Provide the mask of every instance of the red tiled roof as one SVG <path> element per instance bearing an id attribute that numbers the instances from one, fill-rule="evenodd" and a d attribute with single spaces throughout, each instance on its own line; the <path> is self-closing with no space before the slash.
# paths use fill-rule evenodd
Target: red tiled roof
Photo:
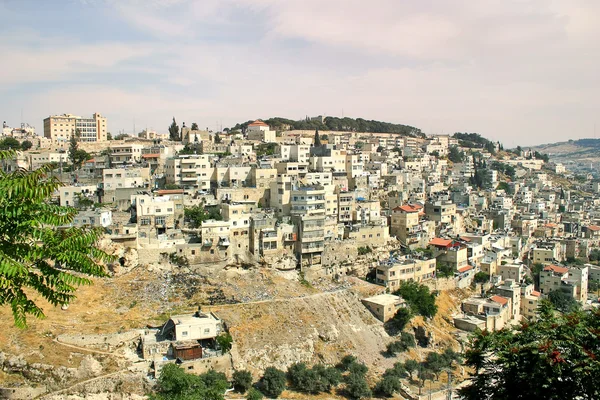
<path id="1" fill-rule="evenodd" d="M 445 247 L 450 246 L 452 242 L 453 241 L 449 239 L 435 238 L 428 243 L 431 245 Z"/>
<path id="2" fill-rule="evenodd" d="M 145 154 L 141 156 L 144 158 L 156 158 L 160 157 L 160 153 L 148 153 L 150 154 Z"/>
<path id="3" fill-rule="evenodd" d="M 248 126 L 270 126 L 264 122 L 259 120 L 255 120 L 255 121 L 249 124 Z"/>
<path id="4" fill-rule="evenodd" d="M 474 268 L 472 267 L 474 266 L 468 265 L 463 267 L 462 267 L 458 269 L 458 272 L 461 273 L 468 271 Z"/>
<path id="5" fill-rule="evenodd" d="M 181 189 L 166 189 L 164 190 L 160 190 L 156 193 L 160 196 L 160 195 L 175 194 L 183 194 L 185 190 Z"/>
<path id="6" fill-rule="evenodd" d="M 419 211 L 419 209 L 411 205 L 405 205 L 395 208 L 398 209 L 408 213 L 417 212 Z"/>
<path id="7" fill-rule="evenodd" d="M 544 271 L 552 271 L 556 273 L 563 274 L 568 272 L 568 268 L 552 265 L 551 265 L 544 267 Z"/>
<path id="8" fill-rule="evenodd" d="M 553 223 L 549 223 L 545 224 L 545 227 L 551 227 L 549 228 L 557 227 L 557 224 Z"/>
<path id="9" fill-rule="evenodd" d="M 591 225 L 586 228 L 592 231 L 600 231 L 600 226 L 592 225 Z"/>
<path id="10" fill-rule="evenodd" d="M 490 301 L 491 300 L 502 305 L 506 305 L 508 303 L 508 299 L 500 296 L 495 295 L 495 296 L 490 297 Z"/>
<path id="11" fill-rule="evenodd" d="M 460 239 L 466 242 L 471 242 L 471 239 L 466 237 L 460 237 Z"/>
<path id="12" fill-rule="evenodd" d="M 542 294 L 538 291 L 532 291 L 531 294 L 533 296 L 540 297 L 541 295 Z"/>

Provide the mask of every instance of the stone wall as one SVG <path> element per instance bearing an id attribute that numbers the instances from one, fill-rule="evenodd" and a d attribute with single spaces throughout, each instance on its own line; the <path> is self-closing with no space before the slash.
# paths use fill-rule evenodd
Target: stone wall
<path id="1" fill-rule="evenodd" d="M 83 347 L 92 347 L 105 349 L 109 346 L 113 348 L 138 339 L 143 332 L 140 330 L 130 331 L 121 333 L 107 334 L 80 334 L 76 335 L 70 334 L 66 334 L 60 335 L 56 338 L 58 342 Z"/>
<path id="2" fill-rule="evenodd" d="M 0 388 L 0 399 L 15 400 L 19 400 L 34 399 L 44 394 L 47 390 L 45 386 L 39 387 L 26 387 L 4 388 Z"/>

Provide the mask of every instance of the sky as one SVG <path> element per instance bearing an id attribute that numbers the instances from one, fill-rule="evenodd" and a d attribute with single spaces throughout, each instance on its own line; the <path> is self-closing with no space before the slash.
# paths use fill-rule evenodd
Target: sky
<path id="1" fill-rule="evenodd" d="M 140 131 L 147 128 L 165 132 L 174 116 L 180 125 L 195 122 L 212 130 L 248 120 L 278 116 L 294 119 L 320 115 L 358 117 L 412 125 L 431 135 L 473 131 L 511 147 L 593 137 L 600 127 L 600 0 L 133 0 L 0 0 L 0 55 L 0 119 L 15 127 L 25 121 L 43 133 L 43 119 L 50 115 L 68 113 L 90 117 L 96 111 L 107 117 L 110 133 Z"/>

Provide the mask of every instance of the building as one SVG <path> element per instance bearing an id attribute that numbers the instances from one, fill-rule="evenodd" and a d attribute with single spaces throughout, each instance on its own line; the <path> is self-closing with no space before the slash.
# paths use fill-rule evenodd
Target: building
<path id="1" fill-rule="evenodd" d="M 570 268 L 553 265 L 547 265 L 540 273 L 540 293 L 546 296 L 553 291 L 558 290 L 562 291 L 570 295 L 579 302 L 583 303 L 587 301 L 588 275 L 589 270 L 587 266 L 575 266 Z"/>
<path id="2" fill-rule="evenodd" d="M 276 131 L 271 131 L 269 125 L 264 122 L 259 120 L 255 120 L 255 121 L 249 124 L 247 128 L 247 138 L 248 140 L 264 142 L 270 143 L 276 142 Z"/>
<path id="3" fill-rule="evenodd" d="M 383 294 L 363 299 L 362 302 L 376 318 L 385 323 L 394 317 L 398 309 L 405 306 L 404 300 L 398 296 L 390 294 Z"/>
<path id="4" fill-rule="evenodd" d="M 376 283 L 388 287 L 392 291 L 398 289 L 401 283 L 405 281 L 415 281 L 419 282 L 425 280 L 434 278 L 436 271 L 436 258 L 428 259 L 404 258 L 402 259 L 390 259 L 380 262 L 376 269 Z"/>
<path id="5" fill-rule="evenodd" d="M 69 114 L 58 115 L 50 116 L 44 120 L 44 137 L 51 139 L 54 142 L 68 142 L 73 134 L 79 131 L 80 135 L 78 139 L 81 142 L 103 142 L 107 141 L 107 119 L 96 112 L 91 118 L 85 118 Z"/>

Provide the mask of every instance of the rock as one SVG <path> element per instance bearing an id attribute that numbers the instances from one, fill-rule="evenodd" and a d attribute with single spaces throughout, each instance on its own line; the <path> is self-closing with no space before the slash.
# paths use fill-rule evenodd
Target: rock
<path id="1" fill-rule="evenodd" d="M 70 307 L 69 306 L 68 304 L 65 304 L 61 306 L 61 310 L 65 311 L 66 310 Z"/>
<path id="2" fill-rule="evenodd" d="M 103 369 L 101 363 L 95 359 L 90 355 L 88 355 L 81 360 L 80 366 L 77 371 L 78 378 L 83 378 L 83 379 L 99 375 Z"/>

